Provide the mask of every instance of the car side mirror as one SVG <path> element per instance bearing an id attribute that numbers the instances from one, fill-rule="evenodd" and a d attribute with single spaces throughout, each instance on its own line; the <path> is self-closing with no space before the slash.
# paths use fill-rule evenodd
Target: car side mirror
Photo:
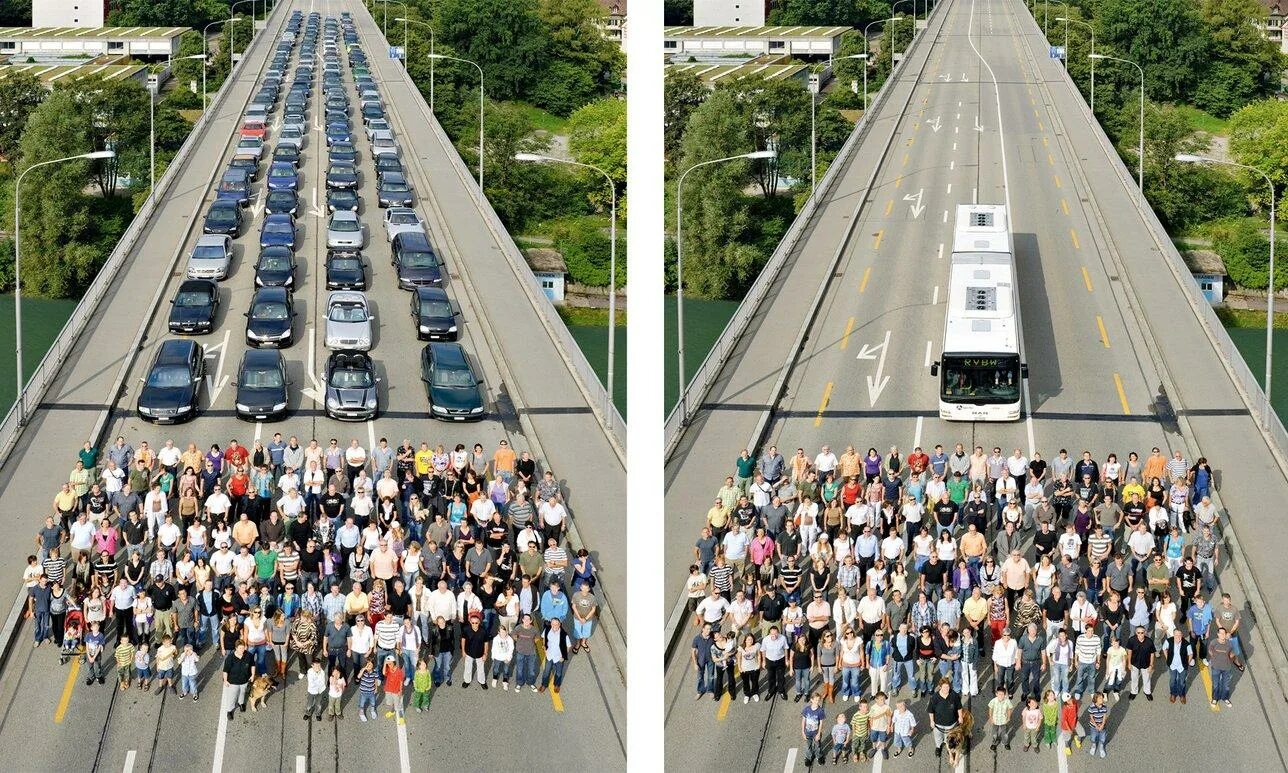
<path id="1" fill-rule="evenodd" d="M 1027 363 L 1021 363 L 1021 375 L 1022 379 L 1029 379 L 1029 367 Z"/>
<path id="2" fill-rule="evenodd" d="M 930 372 L 932 376 L 938 376 L 940 364 L 938 360 L 931 364 Z"/>

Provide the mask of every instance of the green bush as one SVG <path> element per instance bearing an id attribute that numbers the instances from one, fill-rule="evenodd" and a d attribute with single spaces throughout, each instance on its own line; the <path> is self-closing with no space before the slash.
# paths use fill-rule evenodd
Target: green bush
<path id="1" fill-rule="evenodd" d="M 1212 241 L 1214 251 L 1221 256 L 1229 276 L 1238 286 L 1247 289 L 1266 289 L 1269 277 L 1269 240 L 1265 230 L 1266 223 L 1255 218 L 1221 220 L 1210 224 L 1207 229 Z M 1276 265 L 1275 289 L 1280 290 L 1288 286 L 1288 269 Z M 1277 254 L 1285 254 L 1285 241 L 1280 238 L 1277 242 Z"/>
<path id="2" fill-rule="evenodd" d="M 553 247 L 562 254 L 573 282 L 594 287 L 605 287 L 609 284 L 610 266 L 610 242 L 603 219 L 591 217 L 565 219 L 552 224 L 550 231 Z M 624 234 L 624 229 L 619 227 L 616 271 L 617 287 L 625 286 L 626 272 Z"/>

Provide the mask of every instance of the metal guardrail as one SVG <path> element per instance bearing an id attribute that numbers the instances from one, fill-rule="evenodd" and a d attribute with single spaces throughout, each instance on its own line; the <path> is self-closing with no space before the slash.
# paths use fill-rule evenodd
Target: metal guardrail
<path id="1" fill-rule="evenodd" d="M 869 130 L 868 116 L 879 112 L 912 49 L 921 39 L 920 31 L 875 95 L 871 96 L 868 107 L 834 159 L 811 197 L 797 215 L 767 263 L 761 271 L 699 367 L 690 378 L 677 403 L 667 416 L 664 427 L 664 460 L 674 452 L 692 414 L 702 404 L 733 351 L 737 348 L 752 319 L 757 313 L 796 248 L 801 237 L 813 223 L 818 213 L 819 204 L 839 178 Z M 929 15 L 934 16 L 943 2 L 938 2 Z M 686 409 L 692 405 L 692 412 Z"/>

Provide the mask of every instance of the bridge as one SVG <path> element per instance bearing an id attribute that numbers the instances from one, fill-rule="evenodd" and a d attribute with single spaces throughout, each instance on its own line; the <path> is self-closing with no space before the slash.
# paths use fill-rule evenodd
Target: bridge
<path id="1" fill-rule="evenodd" d="M 26 769 L 260 769 L 327 770 L 477 767 L 480 741 L 495 739 L 487 728 L 522 728 L 534 738 L 553 739 L 561 753 L 618 767 L 624 758 L 624 633 L 614 621 L 626 612 L 624 423 L 402 65 L 388 58 L 378 24 L 358 0 L 280 1 L 160 183 L 155 203 L 144 208 L 29 384 L 23 413 L 13 412 L 0 427 L 0 511 L 10 538 L 0 549 L 0 560 L 18 598 L 2 632 L 7 659 L 0 680 L 0 754 Z M 379 437 L 471 446 L 476 440 L 490 451 L 503 438 L 556 474 L 573 515 L 572 548 L 585 546 L 597 560 L 607 615 L 592 655 L 576 657 L 561 696 L 454 690 L 436 696 L 428 719 L 412 713 L 405 728 L 388 721 L 360 725 L 351 714 L 336 724 L 300 722 L 306 696 L 298 685 L 271 698 L 267 710 L 225 723 L 218 708 L 218 663 L 202 658 L 204 692 L 199 704 L 102 686 L 87 687 L 47 649 L 32 650 L 29 625 L 19 619 L 23 594 L 17 584 L 33 535 L 86 439 L 102 447 L 119 435 L 157 448 L 170 437 L 177 445 L 269 441 L 276 432 L 326 444 L 331 437 L 373 448 Z M 481 365 L 489 417 L 475 425 L 430 421 L 406 290 L 398 290 L 374 194 L 375 172 L 366 136 L 358 136 L 363 224 L 367 235 L 368 297 L 377 321 L 372 354 L 380 380 L 380 413 L 373 422 L 341 424 L 326 417 L 316 383 L 327 353 L 324 347 L 325 143 L 318 125 L 305 141 L 301 170 L 295 345 L 284 351 L 291 383 L 288 418 L 278 423 L 247 423 L 235 417 L 232 379 L 244 347 L 242 313 L 250 304 L 263 200 L 252 204 L 253 220 L 235 242 L 231 277 L 220 284 L 221 308 L 214 333 L 196 337 L 205 347 L 207 376 L 198 417 L 174 428 L 142 422 L 134 410 L 141 380 L 166 332 L 167 302 L 183 277 L 183 259 L 201 232 L 199 223 L 232 152 L 241 119 L 293 9 L 336 16 L 351 11 L 415 188 L 417 208 L 447 266 L 446 288 L 462 309 L 464 346 Z M 488 755 L 494 769 L 525 769 L 519 745 Z M 309 119 L 322 113 L 315 101 Z"/>
<path id="2" fill-rule="evenodd" d="M 1282 425 L 1260 428 L 1260 390 L 1196 288 L 1151 210 L 1139 208 L 1135 184 L 1019 0 L 949 0 L 941 2 L 822 183 L 813 205 L 805 210 L 688 389 L 685 407 L 668 418 L 666 445 L 666 599 L 677 604 L 668 624 L 667 712 L 668 762 L 762 770 L 789 769 L 801 756 L 800 706 L 789 701 L 732 706 L 693 701 L 693 674 L 688 662 L 693 629 L 683 613 L 682 585 L 703 517 L 739 452 L 777 446 L 787 458 L 800 446 L 812 457 L 826 443 L 838 454 L 851 442 L 858 450 L 965 445 L 1041 451 L 1048 460 L 1062 447 L 1096 454 L 1181 450 L 1190 462 L 1202 455 L 1212 461 L 1224 527 L 1222 585 L 1252 624 L 1253 661 L 1236 688 L 1234 707 L 1211 713 L 1197 677 L 1189 707 L 1125 700 L 1111 711 L 1109 755 L 1154 766 L 1193 764 L 1282 770 L 1284 657 L 1279 635 L 1288 631 L 1288 608 L 1276 597 L 1288 574 L 1282 561 L 1288 538 L 1267 505 L 1288 495 Z M 942 334 L 955 205 L 974 201 L 1010 205 L 1026 358 L 1031 372 L 1023 421 L 1012 424 L 956 424 L 938 419 L 937 382 L 928 371 Z M 970 763 L 1004 770 L 1027 764 L 1018 751 L 991 756 L 981 742 Z M 1043 752 L 1047 764 L 1080 769 L 1085 756 Z M 976 716 L 992 693 L 984 671 Z M 925 732 L 924 700 L 912 705 Z M 830 716 L 853 705 L 827 705 Z M 1243 743 L 1221 743 L 1234 730 Z M 931 753 L 925 735 L 918 755 Z"/>

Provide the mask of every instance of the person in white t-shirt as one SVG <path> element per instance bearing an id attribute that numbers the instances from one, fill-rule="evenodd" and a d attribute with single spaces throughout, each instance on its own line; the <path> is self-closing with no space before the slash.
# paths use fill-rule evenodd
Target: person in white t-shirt
<path id="1" fill-rule="evenodd" d="M 559 541 L 562 537 L 567 512 L 565 508 L 553 495 L 544 503 L 538 506 L 538 511 L 544 537 L 546 541 L 552 538 Z"/>
<path id="2" fill-rule="evenodd" d="M 212 494 L 208 497 L 205 504 L 208 520 L 219 520 L 225 518 L 231 509 L 231 502 L 219 485 L 215 485 Z"/>
<path id="3" fill-rule="evenodd" d="M 827 473 L 835 470 L 838 464 L 838 459 L 831 451 L 829 446 L 824 445 L 819 454 L 815 457 L 814 466 L 820 481 L 823 480 Z"/>
<path id="4" fill-rule="evenodd" d="M 182 453 L 174 444 L 172 440 L 167 439 L 162 448 L 157 451 L 157 458 L 159 463 L 173 474 L 177 473 Z"/>

